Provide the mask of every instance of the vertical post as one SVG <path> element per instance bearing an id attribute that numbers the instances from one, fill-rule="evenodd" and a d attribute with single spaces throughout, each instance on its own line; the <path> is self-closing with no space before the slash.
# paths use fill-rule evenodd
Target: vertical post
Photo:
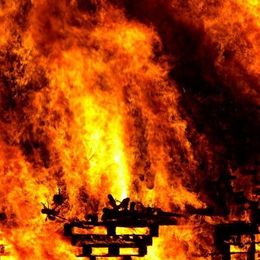
<path id="1" fill-rule="evenodd" d="M 119 246 L 115 245 L 110 245 L 108 248 L 108 252 L 110 256 L 119 256 Z"/>
<path id="2" fill-rule="evenodd" d="M 73 228 L 71 224 L 64 224 L 64 236 L 71 236 L 72 234 L 72 230 Z"/>
<path id="3" fill-rule="evenodd" d="M 115 236 L 116 234 L 116 227 L 113 225 L 108 225 L 107 228 L 107 234 L 110 236 Z"/>
<path id="4" fill-rule="evenodd" d="M 222 248 L 223 252 L 222 250 L 223 256 L 223 260 L 231 260 L 230 245 L 225 243 L 226 242 L 223 242 L 223 246 Z"/>
<path id="5" fill-rule="evenodd" d="M 249 237 L 251 237 L 251 244 L 248 251 L 247 256 L 247 260 L 255 260 L 255 256 L 256 252 L 255 247 L 255 235 L 253 234 Z"/>
<path id="6" fill-rule="evenodd" d="M 85 256 L 91 256 L 92 252 L 92 247 L 89 245 L 84 244 L 82 247 L 82 255 Z"/>
<path id="7" fill-rule="evenodd" d="M 143 245 L 144 246 L 140 246 L 138 252 L 140 257 L 141 255 L 142 257 L 146 255 L 147 253 L 147 247 Z"/>
<path id="8" fill-rule="evenodd" d="M 152 225 L 149 227 L 150 233 L 149 235 L 153 237 L 158 237 L 159 235 L 159 226 L 157 225 Z"/>

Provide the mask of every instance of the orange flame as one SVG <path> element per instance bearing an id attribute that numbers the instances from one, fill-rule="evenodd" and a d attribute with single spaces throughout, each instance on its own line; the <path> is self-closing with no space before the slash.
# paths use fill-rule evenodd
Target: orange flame
<path id="1" fill-rule="evenodd" d="M 112 193 L 119 201 L 128 196 L 151 206 L 159 206 L 168 211 L 176 210 L 184 212 L 187 205 L 204 209 L 210 201 L 206 196 L 193 187 L 198 178 L 204 179 L 196 148 L 187 132 L 192 125 L 183 113 L 179 100 L 181 93 L 176 83 L 168 78 L 173 58 L 162 54 L 164 46 L 156 28 L 127 17 L 123 9 L 111 1 L 85 1 L 67 0 L 58 1 L 42 0 L 0 0 L 0 130 L 0 168 L 1 184 L 0 209 L 6 213 L 7 219 L 0 222 L 0 236 L 8 251 L 7 259 L 76 259 L 75 250 L 62 236 L 62 229 L 59 224 L 45 221 L 41 213 L 41 202 L 50 201 L 59 186 L 68 198 L 67 207 L 61 211 L 66 218 L 78 217 L 82 219 L 87 212 L 99 212 L 105 204 L 107 194 Z M 249 74 L 259 75 L 259 48 L 259 2 L 255 0 L 240 1 L 226 0 L 217 8 L 209 6 L 208 1 L 186 1 L 191 8 L 194 19 L 200 19 L 209 41 L 219 40 L 219 54 L 215 65 L 222 74 L 228 73 L 225 69 L 230 59 L 230 65 L 239 64 L 241 69 L 246 67 Z M 205 241 L 213 241 L 211 236 L 203 237 L 203 232 L 220 219 L 190 217 L 177 227 L 161 229 L 161 238 L 157 239 L 154 246 L 148 249 L 148 255 L 144 259 L 191 259 L 195 256 L 206 259 L 200 252 L 211 248 Z M 198 147 L 202 146 L 210 169 L 214 168 L 209 142 L 206 136 L 194 130 L 193 134 Z M 258 101 L 255 88 L 241 84 L 242 92 Z M 180 1 L 167 1 L 170 13 L 181 6 Z M 225 54 L 225 48 L 229 45 L 235 46 L 232 52 Z M 226 26 L 232 28 L 228 35 L 224 34 Z M 234 67 L 230 75 L 238 73 Z M 213 171 L 208 174 L 213 178 Z"/>

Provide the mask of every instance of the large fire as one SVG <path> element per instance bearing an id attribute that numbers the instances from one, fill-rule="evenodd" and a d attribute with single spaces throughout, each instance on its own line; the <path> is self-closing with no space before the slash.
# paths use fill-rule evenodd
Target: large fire
<path id="1" fill-rule="evenodd" d="M 259 21 L 260 6 L 257 0 L 29 0 L 0 0 L 0 219 L 0 241 L 5 247 L 4 259 L 76 259 L 76 251 L 63 236 L 59 221 L 45 221 L 45 216 L 41 214 L 42 203 L 52 203 L 52 196 L 60 189 L 67 199 L 61 213 L 67 219 L 76 217 L 82 219 L 88 213 L 98 213 L 106 203 L 108 194 L 113 194 L 118 201 L 128 196 L 147 205 L 160 207 L 167 211 L 182 212 L 185 216 L 176 227 L 161 228 L 160 234 L 144 259 L 211 259 L 214 248 L 213 225 L 233 221 L 251 222 L 254 217 L 250 212 L 250 203 L 259 201 L 258 153 L 260 128 L 259 123 L 259 75 L 260 68 L 259 49 L 260 40 Z M 191 214 L 197 209 L 213 210 L 211 216 Z M 243 205 L 236 203 L 235 194 L 243 192 L 245 201 Z"/>

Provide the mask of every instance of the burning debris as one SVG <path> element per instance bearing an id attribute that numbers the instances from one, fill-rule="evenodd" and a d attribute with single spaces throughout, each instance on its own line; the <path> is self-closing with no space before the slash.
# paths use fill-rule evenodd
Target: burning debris
<path id="1" fill-rule="evenodd" d="M 85 221 L 74 220 L 64 224 L 64 235 L 70 237 L 72 245 L 78 246 L 82 246 L 82 254 L 79 256 L 85 256 L 94 259 L 97 257 L 123 257 L 123 259 L 131 259 L 131 256 L 137 256 L 144 257 L 147 253 L 147 246 L 152 245 L 152 237 L 159 237 L 159 226 L 164 225 L 177 225 L 177 218 L 182 216 L 180 214 L 165 212 L 158 208 L 144 207 L 140 202 L 138 208 L 135 202 L 130 202 L 130 198 L 125 198 L 118 205 L 112 195 L 108 195 L 108 197 L 110 208 L 103 208 L 103 214 L 100 221 L 98 220 L 98 216 L 92 215 Z M 121 248 L 137 248 L 138 252 L 132 255 L 123 255 L 119 252 Z M 108 248 L 108 253 L 104 255 L 96 255 L 92 253 L 92 248 Z M 116 234 L 116 228 L 128 228 L 132 230 L 132 234 Z M 106 229 L 106 234 L 103 235 L 99 234 L 91 233 L 90 230 L 94 230 L 95 227 L 102 227 Z M 146 234 L 138 235 L 133 232 L 137 228 L 146 228 L 149 230 Z M 73 228 L 80 228 L 81 232 L 88 229 L 88 234 L 75 233 Z"/>
<path id="2" fill-rule="evenodd" d="M 48 206 L 46 206 L 43 202 L 42 204 L 43 208 L 41 211 L 41 213 L 46 215 L 46 220 L 48 219 L 52 221 L 57 219 L 64 220 L 66 219 L 60 216 L 59 216 L 61 208 L 63 207 L 66 200 L 66 198 L 61 192 L 60 187 L 58 190 L 58 194 L 55 194 L 53 197 L 53 201 L 51 209 L 48 202 Z"/>
<path id="3" fill-rule="evenodd" d="M 61 189 L 59 187 L 58 192 L 58 193 L 53 196 L 53 204 L 57 207 L 63 205 L 65 203 L 66 199 L 65 195 L 61 193 Z"/>
<path id="4" fill-rule="evenodd" d="M 127 198 L 118 203 L 110 193 L 107 198 L 110 206 L 103 208 L 103 212 L 100 221 L 97 214 L 89 214 L 85 216 L 85 220 L 80 220 L 76 217 L 69 221 L 59 215 L 58 211 L 44 207 L 42 213 L 47 215 L 48 219 L 53 221 L 58 220 L 64 222 L 64 233 L 65 237 L 69 237 L 73 246 L 82 247 L 82 253 L 78 256 L 93 259 L 100 257 L 121 257 L 124 259 L 131 259 L 136 256 L 143 257 L 147 254 L 147 247 L 153 245 L 153 237 L 159 237 L 159 226 L 167 226 L 180 225 L 184 222 L 179 219 L 195 215 L 193 214 L 207 216 L 213 214 L 206 209 L 198 209 L 195 214 L 194 210 L 189 210 L 184 214 L 165 212 L 158 208 L 146 207 L 141 203 L 136 203 Z M 231 260 L 233 255 L 245 255 L 247 260 L 256 260 L 258 256 L 257 247 L 260 243 L 260 223 L 259 218 L 255 218 L 252 223 L 242 222 L 233 222 L 226 224 L 218 224 L 214 225 L 216 251 L 209 253 L 213 257 L 220 257 L 224 260 Z M 137 251 L 123 255 L 120 250 L 125 248 L 132 249 L 137 249 Z M 117 228 L 128 228 L 131 234 L 117 233 Z M 93 252 L 93 248 L 107 248 L 107 254 L 97 252 Z M 135 234 L 136 228 L 147 228 L 143 234 Z M 235 246 L 239 248 L 237 252 L 231 249 Z M 100 235 L 102 228 L 105 233 Z M 243 239 L 246 235 L 249 239 Z M 96 232 L 94 228 L 99 228 Z"/>
<path id="5" fill-rule="evenodd" d="M 49 208 L 49 206 L 47 206 L 43 203 L 42 202 L 43 207 L 42 211 L 41 209 L 42 214 L 46 214 L 47 215 L 46 220 L 48 219 L 51 220 L 56 220 L 57 218 L 61 218 L 57 215 L 59 215 L 59 211 L 56 207 L 52 208 Z"/>
<path id="6" fill-rule="evenodd" d="M 215 240 L 216 248 L 218 252 L 223 258 L 223 260 L 228 260 L 232 259 L 232 255 L 237 255 L 243 259 L 252 260 L 257 260 L 259 257 L 259 253 L 256 248 L 260 245 L 260 241 L 259 237 L 260 231 L 259 227 L 260 223 L 233 222 L 234 223 L 223 224 L 217 225 L 216 228 Z M 245 237 L 250 238 L 245 240 Z"/>

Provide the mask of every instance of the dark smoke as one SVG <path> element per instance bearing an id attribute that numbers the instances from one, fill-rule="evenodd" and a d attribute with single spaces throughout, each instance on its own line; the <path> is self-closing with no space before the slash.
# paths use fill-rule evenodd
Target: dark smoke
<path id="1" fill-rule="evenodd" d="M 226 215 L 229 211 L 227 203 L 237 201 L 236 196 L 232 187 L 230 173 L 239 170 L 242 175 L 252 175 L 251 183 L 244 185 L 254 186 L 256 193 L 257 177 L 259 166 L 259 149 L 260 145 L 259 136 L 260 131 L 259 106 L 256 100 L 259 93 L 259 78 L 247 69 L 243 61 L 246 59 L 251 47 L 245 36 L 247 31 L 237 20 L 222 32 L 226 38 L 230 37 L 234 30 L 238 30 L 245 40 L 235 39 L 224 44 L 224 48 L 220 49 L 221 39 L 215 38 L 205 29 L 204 22 L 207 17 L 218 17 L 219 10 L 223 5 L 223 1 L 203 1 L 204 10 L 196 9 L 196 5 L 188 1 L 132 0 L 119 1 L 113 0 L 112 2 L 124 9 L 128 18 L 136 20 L 154 28 L 159 33 L 163 46 L 163 53 L 171 57 L 172 67 L 169 76 L 177 85 L 182 94 L 179 101 L 180 107 L 184 118 L 189 122 L 188 135 L 200 162 L 200 167 L 202 176 L 198 176 L 199 182 L 193 189 L 198 192 L 203 189 L 213 201 L 218 211 Z M 208 162 L 209 156 L 200 148 L 201 144 L 194 132 L 205 135 L 209 142 L 209 146 L 212 162 Z"/>

